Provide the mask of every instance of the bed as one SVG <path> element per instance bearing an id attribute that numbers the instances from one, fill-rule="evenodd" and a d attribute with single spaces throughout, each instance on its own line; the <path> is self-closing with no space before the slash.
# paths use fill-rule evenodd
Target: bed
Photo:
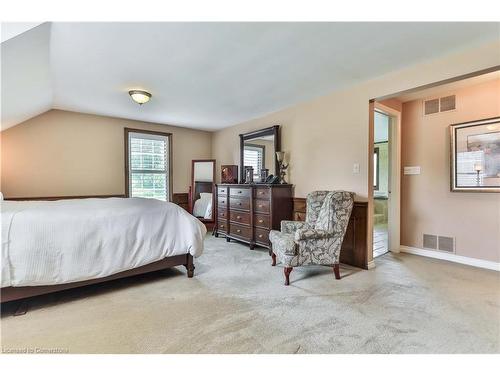
<path id="1" fill-rule="evenodd" d="M 1 302 L 14 300 L 152 271 L 179 265 L 185 266 L 189 277 L 193 276 L 194 267 L 193 258 L 200 256 L 203 250 L 203 239 L 207 230 L 200 221 L 177 205 L 152 199 L 136 198 L 89 198 L 85 199 L 68 199 L 52 201 L 1 201 L 2 231 L 1 278 Z"/>

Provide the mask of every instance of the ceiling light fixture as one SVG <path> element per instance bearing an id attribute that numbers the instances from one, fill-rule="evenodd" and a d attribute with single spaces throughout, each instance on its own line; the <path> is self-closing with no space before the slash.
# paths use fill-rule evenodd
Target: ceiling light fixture
<path id="1" fill-rule="evenodd" d="M 129 94 L 134 101 L 140 105 L 141 105 L 149 101 L 152 96 L 150 93 L 143 90 L 131 90 L 130 89 Z"/>

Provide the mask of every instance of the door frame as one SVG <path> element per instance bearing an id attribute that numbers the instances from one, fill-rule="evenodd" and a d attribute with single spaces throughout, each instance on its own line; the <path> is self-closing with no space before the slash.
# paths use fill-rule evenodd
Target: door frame
<path id="1" fill-rule="evenodd" d="M 389 186 L 388 209 L 388 251 L 398 253 L 400 252 L 400 233 L 401 187 L 401 112 L 375 101 L 373 110 L 379 111 L 388 115 L 390 119 L 389 128 Z M 372 193 L 369 199 L 374 200 L 373 188 Z M 373 226 L 372 228 L 372 236 L 373 234 Z M 372 216 L 375 213 L 371 212 Z"/>

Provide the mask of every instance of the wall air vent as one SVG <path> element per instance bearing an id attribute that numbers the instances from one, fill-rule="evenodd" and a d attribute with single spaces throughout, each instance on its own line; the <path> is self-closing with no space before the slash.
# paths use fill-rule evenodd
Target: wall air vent
<path id="1" fill-rule="evenodd" d="M 440 98 L 440 112 L 455 110 L 456 108 L 456 96 L 454 95 L 450 95 L 452 96 L 448 96 Z"/>
<path id="2" fill-rule="evenodd" d="M 433 99 L 429 100 L 425 100 L 424 103 L 424 115 L 428 115 L 438 113 L 439 111 L 439 99 Z"/>
<path id="3" fill-rule="evenodd" d="M 451 95 L 439 98 L 424 100 L 423 103 L 423 109 L 424 115 L 430 115 L 442 112 L 452 111 L 456 109 L 456 95 Z"/>
<path id="4" fill-rule="evenodd" d="M 453 253 L 454 253 L 454 238 L 450 237 L 440 236 L 438 238 L 438 249 L 442 251 Z"/>
<path id="5" fill-rule="evenodd" d="M 423 237 L 423 247 L 427 249 L 437 249 L 437 237 L 436 235 L 424 234 Z"/>

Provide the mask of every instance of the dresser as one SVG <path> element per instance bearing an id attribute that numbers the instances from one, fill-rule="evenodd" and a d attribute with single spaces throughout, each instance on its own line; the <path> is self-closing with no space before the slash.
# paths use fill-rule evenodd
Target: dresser
<path id="1" fill-rule="evenodd" d="M 228 241 L 232 239 L 248 243 L 251 250 L 256 245 L 270 249 L 269 234 L 271 229 L 279 230 L 281 220 L 293 220 L 293 186 L 289 184 L 278 184 L 274 185 L 258 184 L 253 185 L 239 184 L 217 184 L 216 189 L 216 208 L 217 214 L 215 236 L 224 235 Z"/>

